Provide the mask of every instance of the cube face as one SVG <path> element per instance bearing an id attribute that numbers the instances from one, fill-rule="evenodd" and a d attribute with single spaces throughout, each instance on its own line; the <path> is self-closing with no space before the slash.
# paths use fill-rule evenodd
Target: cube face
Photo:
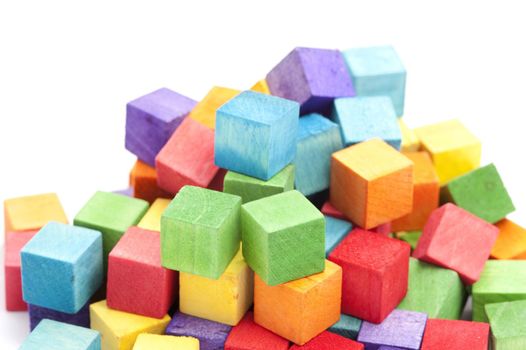
<path id="1" fill-rule="evenodd" d="M 151 166 L 155 166 L 155 157 L 173 133 L 196 104 L 194 100 L 165 88 L 162 88 L 128 103 L 126 109 L 126 140 L 125 145 L 128 150 L 133 153 L 140 159 Z"/>
<path id="2" fill-rule="evenodd" d="M 101 350 L 101 337 L 99 333 L 93 330 L 50 320 L 43 320 L 38 326 L 27 338 L 19 349 L 24 350 L 58 349 L 69 350 Z"/>
<path id="3" fill-rule="evenodd" d="M 507 219 L 503 219 L 494 225 L 499 229 L 499 234 L 495 243 L 491 251 L 491 257 L 498 259 L 503 259 L 522 258 L 526 256 L 526 229 Z"/>
<path id="4" fill-rule="evenodd" d="M 166 328 L 165 334 L 177 336 L 189 336 L 199 339 L 200 350 L 214 350 L 223 348 L 231 328 L 230 326 L 216 322 L 207 320 L 200 318 L 191 316 L 177 311 L 173 316 L 172 320 Z"/>
<path id="5" fill-rule="evenodd" d="M 132 187 L 133 197 L 145 200 L 151 204 L 158 198 L 172 198 L 171 194 L 159 188 L 157 182 L 157 174 L 155 169 L 147 164 L 139 160 L 137 160 L 130 173 L 130 183 Z"/>
<path id="6" fill-rule="evenodd" d="M 489 325 L 486 323 L 462 321 L 458 320 L 428 319 L 425 330 L 421 348 L 423 350 L 439 350 L 447 348 L 456 349 L 488 350 Z"/>
<path id="7" fill-rule="evenodd" d="M 351 339 L 356 340 L 357 337 L 362 324 L 362 320 L 345 314 L 341 314 L 340 320 L 328 329 L 329 332 L 335 333 L 347 338 Z"/>
<path id="8" fill-rule="evenodd" d="M 330 350 L 334 349 L 345 350 L 364 350 L 364 345 L 336 334 L 326 331 L 325 331 L 320 334 L 302 346 L 294 345 L 289 349 L 294 350 Z"/>
<path id="9" fill-rule="evenodd" d="M 257 92 L 263 93 L 266 94 L 270 94 L 270 90 L 267 83 L 265 79 L 261 79 L 263 80 L 260 80 L 251 87 L 251 90 Z"/>
<path id="10" fill-rule="evenodd" d="M 327 257 L 330 253 L 352 229 L 352 225 L 349 221 L 338 219 L 325 215 L 326 230 L 325 245 L 325 251 Z"/>
<path id="11" fill-rule="evenodd" d="M 526 301 L 522 300 L 517 301 L 504 302 L 486 305 L 485 309 L 491 328 L 492 338 L 492 342 L 495 349 L 516 349 L 523 348 L 526 343 L 526 330 L 524 326 L 526 321 Z"/>
<path id="12" fill-rule="evenodd" d="M 171 201 L 172 200 L 161 198 L 157 198 L 152 204 L 140 221 L 137 226 L 144 229 L 156 231 L 160 232 L 161 221 L 161 217 L 163 212 L 167 208 Z"/>
<path id="13" fill-rule="evenodd" d="M 182 337 L 161 335 L 149 334 L 144 333 L 138 336 L 134 346 L 132 350 L 149 350 L 153 349 L 158 350 L 171 350 L 175 349 L 182 350 L 199 350 L 199 339 L 192 337 L 188 337 L 180 336 Z"/>
<path id="14" fill-rule="evenodd" d="M 214 86 L 207 94 L 194 108 L 189 115 L 189 117 L 197 121 L 211 129 L 215 129 L 216 114 L 216 110 L 228 101 L 240 93 L 240 91 L 224 87 Z"/>
<path id="15" fill-rule="evenodd" d="M 252 311 L 249 310 L 237 326 L 233 327 L 227 338 L 224 348 L 226 350 L 289 350 L 289 341 L 256 324 L 254 321 L 254 316 Z"/>
<path id="16" fill-rule="evenodd" d="M 264 180 L 268 180 L 294 160 L 296 149 L 296 135 L 298 126 L 299 106 L 296 102 L 287 100 L 277 97 L 249 91 L 244 91 L 219 108 L 217 111 L 215 147 L 215 164 L 220 167 Z"/>
<path id="17" fill-rule="evenodd" d="M 74 325 L 81 327 L 90 328 L 89 307 L 89 300 L 77 313 L 71 314 L 58 311 L 29 304 L 28 307 L 30 323 L 30 330 L 34 329 L 39 325 L 42 320 L 46 319 L 64 323 Z"/>
<path id="18" fill-rule="evenodd" d="M 402 118 L 399 118 L 398 121 L 402 137 L 401 148 L 401 152 L 415 152 L 419 150 L 421 146 L 420 141 L 416 134 L 413 130 L 409 128 Z"/>

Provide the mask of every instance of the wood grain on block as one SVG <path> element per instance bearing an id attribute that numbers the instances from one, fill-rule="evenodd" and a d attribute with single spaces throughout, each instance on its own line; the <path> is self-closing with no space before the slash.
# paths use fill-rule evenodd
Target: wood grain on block
<path id="1" fill-rule="evenodd" d="M 199 340 L 200 350 L 221 350 L 223 349 L 228 335 L 232 327 L 224 324 L 188 315 L 180 312 L 176 312 L 166 329 L 165 333 L 168 335 L 181 336 L 188 336 L 196 338 Z"/>
<path id="2" fill-rule="evenodd" d="M 446 204 L 432 212 L 415 249 L 412 255 L 416 258 L 437 265 L 457 271 L 465 284 L 472 284 L 478 280 L 498 235 L 498 228 L 477 217 L 463 209 L 451 204 Z"/>
<path id="3" fill-rule="evenodd" d="M 175 350 L 173 349 L 182 350 L 199 350 L 199 339 L 192 337 L 180 336 L 160 335 L 143 333 L 138 336 L 134 345 L 133 350 Z"/>
<path id="4" fill-rule="evenodd" d="M 476 322 L 472 322 L 460 320 L 428 319 L 421 346 L 421 350 L 465 349 L 476 350 L 488 350 L 490 326 L 486 323 Z"/>
<path id="5" fill-rule="evenodd" d="M 496 259 L 526 259 L 526 229 L 520 226 L 508 219 L 504 219 L 494 224 L 499 230 L 499 234 L 496 241 L 491 250 L 491 256 Z"/>
<path id="6" fill-rule="evenodd" d="M 329 328 L 328 331 L 334 333 L 338 334 L 344 337 L 351 339 L 356 340 L 357 337 L 362 324 L 362 320 L 349 315 L 341 314 L 340 316 L 340 320 Z"/>
<path id="7" fill-rule="evenodd" d="M 410 244 L 412 251 L 415 249 L 422 234 L 422 231 L 417 230 L 419 231 L 404 231 L 396 232 L 396 238 L 401 240 L 409 244 Z"/>
<path id="8" fill-rule="evenodd" d="M 268 180 L 293 161 L 296 153 L 296 138 L 298 126 L 299 106 L 296 102 L 273 96 L 251 91 L 244 91 L 217 109 L 215 137 L 215 164 L 220 167 L 264 180 Z"/>
<path id="9" fill-rule="evenodd" d="M 45 350 L 50 349 L 73 350 L 101 350 L 101 335 L 96 331 L 89 329 L 59 322 L 51 320 L 43 320 L 25 340 L 18 350 Z"/>
<path id="10" fill-rule="evenodd" d="M 266 94 L 270 94 L 270 90 L 267 83 L 265 79 L 261 79 L 263 80 L 260 80 L 252 86 L 250 90 Z"/>
<path id="11" fill-rule="evenodd" d="M 420 141 L 413 130 L 409 128 L 402 118 L 399 118 L 398 121 L 402 137 L 401 148 L 401 152 L 414 152 L 419 151 L 421 146 Z"/>
<path id="12" fill-rule="evenodd" d="M 39 231 L 21 250 L 21 259 L 23 299 L 27 303 L 67 313 L 77 313 L 83 307 L 102 284 L 103 275 L 102 256 L 102 238 L 100 232 L 93 230 L 54 222 L 50 222 Z"/>
<path id="13" fill-rule="evenodd" d="M 144 229 L 156 231 L 160 232 L 161 221 L 161 217 L 163 212 L 167 208 L 171 201 L 170 199 L 158 198 L 152 203 L 150 207 L 141 219 L 137 225 L 139 227 Z"/>
<path id="14" fill-rule="evenodd" d="M 242 206 L 241 215 L 243 250 L 243 254 L 248 264 L 266 284 L 275 285 L 323 271 L 325 264 L 325 223 L 323 215 L 298 191 L 293 190 L 247 203 Z"/>
<path id="15" fill-rule="evenodd" d="M 354 223 L 367 229 L 389 222 L 411 212 L 413 199 L 413 164 L 409 159 L 381 140 L 373 139 L 336 152 L 332 155 L 331 170 L 330 202 Z"/>
<path id="16" fill-rule="evenodd" d="M 160 233 L 136 227 L 130 227 L 110 253 L 108 262 L 107 291 L 107 306 L 113 309 L 150 317 L 163 318 L 167 313 L 176 298 L 177 292 L 178 272 L 161 267 L 161 254 Z"/>
<path id="17" fill-rule="evenodd" d="M 331 201 L 325 201 L 321 209 L 321 211 L 324 215 L 333 217 L 339 219 L 349 221 L 349 219 L 340 211 L 333 206 L 330 202 Z"/>
<path id="18" fill-rule="evenodd" d="M 158 198 L 172 198 L 173 196 L 169 193 L 159 188 L 157 181 L 157 174 L 156 169 L 139 160 L 137 160 L 130 173 L 130 184 L 133 189 L 133 196 L 147 201 L 151 204 Z"/>
<path id="19" fill-rule="evenodd" d="M 102 349 L 107 350 L 132 350 L 137 337 L 140 333 L 163 334 L 171 318 L 167 314 L 161 319 L 147 317 L 115 310 L 108 308 L 105 300 L 101 301 L 90 305 L 90 315 L 91 329 L 99 331 L 102 337 Z"/>
<path id="20" fill-rule="evenodd" d="M 260 326 L 254 322 L 254 316 L 252 311 L 249 310 L 237 326 L 233 327 L 225 343 L 224 348 L 226 350 L 285 350 L 289 349 L 289 341 L 286 339 Z"/>
<path id="21" fill-rule="evenodd" d="M 493 349 L 500 350 L 509 350 L 522 349 L 526 348 L 526 300 L 505 302 L 486 305 L 485 309 L 488 317 L 491 328 L 492 341 Z"/>
<path id="22" fill-rule="evenodd" d="M 220 169 L 214 163 L 214 131 L 191 118 L 186 118 L 180 126 L 157 155 L 156 160 L 157 179 L 159 187 L 170 193 L 176 194 L 183 186 L 188 185 L 203 187 L 208 187 Z"/>
<path id="23" fill-rule="evenodd" d="M 342 312 L 374 323 L 381 323 L 405 296 L 407 291 L 410 247 L 407 243 L 356 228 L 329 254 L 329 259 L 342 267 L 343 272 Z"/>
<path id="24" fill-rule="evenodd" d="M 25 231 L 34 230 L 38 230 L 50 221 L 54 221 L 64 223 L 69 223 L 57 195 L 53 193 L 42 194 L 6 199 L 4 202 L 4 218 L 5 232 Z"/>
<path id="25" fill-rule="evenodd" d="M 268 286 L 256 273 L 255 278 L 254 313 L 255 322 L 273 332 L 299 345 L 304 344 L 338 321 L 340 317 L 342 288 L 342 270 L 338 265 L 326 260 L 323 272 L 275 286 Z"/>
<path id="26" fill-rule="evenodd" d="M 320 334 L 301 346 L 297 345 L 293 345 L 289 350 L 332 350 L 336 349 L 341 350 L 364 350 L 364 345 L 360 343 L 341 336 L 327 331 L 325 331 Z"/>
<path id="27" fill-rule="evenodd" d="M 161 216 L 161 241 L 162 263 L 163 267 L 214 279 L 218 279 L 225 270 L 238 250 L 240 243 L 240 214 L 241 198 L 234 195 L 191 186 L 184 186 Z"/>
<path id="28" fill-rule="evenodd" d="M 196 104 L 196 101 L 170 90 L 166 88 L 162 88 L 128 103 L 126 107 L 126 137 L 125 144 L 126 148 L 140 159 L 151 166 L 155 166 L 155 158 L 157 154 L 165 144 L 173 133 Z"/>
<path id="29" fill-rule="evenodd" d="M 326 226 L 325 233 L 325 251 L 326 257 L 335 248 L 352 229 L 352 225 L 349 221 L 338 219 L 325 215 L 325 222 Z"/>
<path id="30" fill-rule="evenodd" d="M 189 117 L 197 121 L 211 129 L 215 129 L 216 115 L 216 110 L 228 101 L 240 93 L 241 91 L 224 87 L 214 86 L 207 94 L 193 109 L 189 115 Z"/>
<path id="31" fill-rule="evenodd" d="M 58 311 L 29 304 L 28 306 L 30 329 L 31 331 L 36 328 L 41 321 L 45 319 L 53 320 L 59 322 L 65 323 L 87 328 L 90 328 L 89 307 L 89 301 L 76 313 L 71 314 Z"/>

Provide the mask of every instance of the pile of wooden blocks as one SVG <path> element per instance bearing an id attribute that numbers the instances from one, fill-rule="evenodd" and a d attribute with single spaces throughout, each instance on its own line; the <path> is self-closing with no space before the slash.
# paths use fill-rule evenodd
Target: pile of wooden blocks
<path id="1" fill-rule="evenodd" d="M 494 349 L 526 349 L 526 259 L 526 230 L 505 217 L 516 210 L 493 163 L 480 168 L 481 143 L 456 119 L 411 130 L 403 121 L 406 72 L 393 47 L 373 47 L 345 50 L 296 48 L 247 92 L 216 86 L 199 102 L 163 87 L 126 104 L 126 148 L 139 158 L 130 173 L 130 189 L 120 193 L 96 192 L 69 224 L 56 194 L 46 194 L 5 200 L 4 207 L 6 239 L 6 294 L 8 311 L 29 310 L 31 333 L 20 349 L 103 350 L 217 350 L 247 350 L 456 349 L 487 350 L 490 340 Z M 468 299 L 472 301 L 472 321 L 461 318 Z"/>

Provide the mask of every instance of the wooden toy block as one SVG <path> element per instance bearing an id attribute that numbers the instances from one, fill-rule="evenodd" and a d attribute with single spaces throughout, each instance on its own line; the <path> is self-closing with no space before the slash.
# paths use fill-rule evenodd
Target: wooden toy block
<path id="1" fill-rule="evenodd" d="M 320 334 L 301 346 L 297 345 L 293 345 L 289 350 L 332 350 L 336 349 L 341 350 L 364 350 L 364 345 L 360 343 L 330 332 L 325 331 Z"/>
<path id="2" fill-rule="evenodd" d="M 31 331 L 35 329 L 42 320 L 47 319 L 55 321 L 87 328 L 90 328 L 89 307 L 89 300 L 77 313 L 71 314 L 58 311 L 29 304 L 28 306 L 30 326 Z"/>
<path id="3" fill-rule="evenodd" d="M 472 288 L 473 314 L 472 316 L 474 321 L 489 322 L 483 307 L 487 304 L 526 299 L 526 261 L 512 260 L 487 260 L 484 270 L 478 282 L 474 284 Z"/>
<path id="4" fill-rule="evenodd" d="M 474 170 L 462 176 L 457 177 L 444 186 L 441 194 L 444 201 L 456 203 L 456 205 L 489 222 L 494 223 L 504 218 L 515 210 L 513 203 L 506 189 L 494 164 L 489 165 Z"/>
<path id="5" fill-rule="evenodd" d="M 173 196 L 169 193 L 159 188 L 157 181 L 157 174 L 155 169 L 147 164 L 139 160 L 137 160 L 130 173 L 130 183 L 133 189 L 133 197 L 142 199 L 147 201 L 151 204 L 158 198 L 172 198 Z"/>
<path id="6" fill-rule="evenodd" d="M 341 289 L 342 270 L 338 265 L 326 260 L 323 272 L 275 286 L 268 286 L 256 273 L 255 278 L 254 313 L 255 322 L 273 332 L 299 345 L 303 345 L 338 321 L 340 317 L 342 287 Z"/>
<path id="7" fill-rule="evenodd" d="M 218 279 L 225 270 L 238 250 L 240 243 L 240 215 L 241 197 L 229 194 L 191 186 L 184 186 L 164 212 L 161 219 L 161 242 L 162 266 L 170 269 L 202 276 L 214 279 Z"/>
<path id="8" fill-rule="evenodd" d="M 399 310 L 394 310 L 381 324 L 375 324 L 365 321 L 362 324 L 357 340 L 365 345 L 365 349 L 376 349 L 382 345 L 405 349 L 420 349 L 420 345 L 422 340 L 427 319 L 427 315 L 423 313 L 411 311 Z"/>
<path id="9" fill-rule="evenodd" d="M 101 350 L 101 337 L 99 333 L 93 330 L 50 320 L 43 320 L 26 339 L 18 350 L 51 350 L 55 349 L 68 350 Z"/>
<path id="10" fill-rule="evenodd" d="M 199 340 L 200 350 L 220 350 L 224 348 L 227 337 L 232 327 L 227 325 L 212 321 L 184 314 L 180 312 L 176 312 L 166 329 L 166 335 L 183 336 L 188 336 L 196 338 Z"/>
<path id="11" fill-rule="evenodd" d="M 227 172 L 227 170 L 223 169 L 220 168 L 217 173 L 215 177 L 212 180 L 207 188 L 213 190 L 221 192 L 223 192 L 224 188 L 224 180 L 226 176 Z"/>
<path id="12" fill-rule="evenodd" d="M 27 304 L 23 301 L 22 294 L 21 267 L 21 263 L 20 252 L 26 243 L 30 241 L 37 232 L 38 231 L 27 231 L 23 232 L 7 232 L 4 248 L 4 267 L 6 311 L 23 311 L 27 310 Z"/>
<path id="13" fill-rule="evenodd" d="M 399 118 L 398 121 L 402 138 L 401 145 L 401 152 L 415 152 L 420 150 L 421 145 L 420 141 L 413 130 L 409 128 L 402 118 Z"/>
<path id="14" fill-rule="evenodd" d="M 117 190 L 111 192 L 113 193 L 130 197 L 133 197 L 133 189 L 132 187 L 128 187 L 128 188 Z"/>
<path id="15" fill-rule="evenodd" d="M 134 345 L 133 350 L 199 350 L 199 340 L 193 337 L 177 336 L 173 336 L 150 334 L 143 333 L 138 336 Z"/>
<path id="16" fill-rule="evenodd" d="M 330 201 L 325 201 L 321 209 L 321 211 L 324 215 L 332 217 L 343 220 L 345 220 L 349 221 L 345 215 L 331 204 Z"/>
<path id="17" fill-rule="evenodd" d="M 186 118 L 158 154 L 156 160 L 157 179 L 159 187 L 170 193 L 176 194 L 183 186 L 188 185 L 203 187 L 208 187 L 212 182 L 220 170 L 214 163 L 214 131 L 191 118 Z"/>
<path id="18" fill-rule="evenodd" d="M 61 204 L 56 194 L 53 193 L 43 194 L 14 198 L 4 200 L 4 216 L 5 232 L 12 232 L 38 230 L 50 221 L 54 221 L 67 224 L 68 222 Z"/>
<path id="19" fill-rule="evenodd" d="M 398 306 L 398 309 L 422 312 L 427 314 L 429 318 L 452 319 L 460 319 L 463 310 L 466 298 L 466 292 L 461 280 L 456 272 L 426 263 L 410 257 L 409 272 L 409 279 L 407 295 Z"/>
<path id="20" fill-rule="evenodd" d="M 496 259 L 526 259 L 526 229 L 507 219 L 503 219 L 494 225 L 499 229 L 499 234 L 496 241 L 491 250 L 491 256 Z"/>
<path id="21" fill-rule="evenodd" d="M 405 92 L 406 71 L 394 48 L 387 46 L 376 47 L 355 48 L 344 51 L 343 55 L 349 69 L 356 91 L 357 96 L 389 96 L 392 100 L 394 106 L 398 117 L 403 116 Z"/>
<path id="22" fill-rule="evenodd" d="M 377 226 L 373 228 L 369 229 L 369 231 L 381 234 L 385 236 L 390 237 L 392 236 L 392 226 L 391 222 L 387 222 L 387 223 Z"/>
<path id="23" fill-rule="evenodd" d="M 327 330 L 330 332 L 335 333 L 347 338 L 351 339 L 356 340 L 357 337 L 362 324 L 362 320 L 345 314 L 341 314 L 339 321 L 333 325 Z"/>
<path id="24" fill-rule="evenodd" d="M 340 125 L 341 136 L 344 145 L 349 146 L 374 138 L 380 138 L 399 151 L 401 144 L 401 134 L 397 116 L 391 100 L 388 96 L 374 96 L 372 97 L 363 97 L 341 98 L 335 99 L 332 119 Z"/>
<path id="25" fill-rule="evenodd" d="M 299 119 L 299 126 L 297 140 L 296 156 L 294 162 L 296 168 L 295 183 L 295 188 L 306 196 L 329 189 L 330 179 L 330 162 L 332 153 L 343 148 L 339 129 L 338 125 L 319 114 L 310 114 Z"/>
<path id="26" fill-rule="evenodd" d="M 421 350 L 465 349 L 476 350 L 488 350 L 489 325 L 486 323 L 457 320 L 428 319 L 421 346 Z"/>
<path id="27" fill-rule="evenodd" d="M 422 234 L 422 231 L 402 231 L 396 233 L 396 238 L 401 240 L 409 244 L 410 244 L 412 251 L 415 249 Z"/>
<path id="28" fill-rule="evenodd" d="M 207 94 L 194 108 L 189 115 L 189 117 L 197 121 L 211 129 L 215 129 L 216 117 L 216 110 L 228 101 L 238 95 L 241 91 L 224 87 L 214 86 Z"/>
<path id="29" fill-rule="evenodd" d="M 520 301 L 505 302 L 486 305 L 485 309 L 491 326 L 492 345 L 492 349 L 499 350 L 509 350 L 522 349 L 526 348 L 526 300 L 518 300 Z"/>
<path id="30" fill-rule="evenodd" d="M 355 227 L 329 255 L 329 259 L 342 267 L 343 271 L 342 312 L 374 323 L 381 323 L 405 296 L 407 291 L 410 247 L 406 243 L 357 228 Z"/>
<path id="31" fill-rule="evenodd" d="M 107 305 L 106 301 L 103 300 L 90 305 L 90 316 L 91 328 L 99 332 L 102 337 L 102 349 L 107 350 L 132 350 L 135 342 L 140 333 L 163 334 L 171 318 L 166 314 L 162 319 L 152 318 L 111 309 Z"/>
<path id="32" fill-rule="evenodd" d="M 67 313 L 77 313 L 86 303 L 102 284 L 103 275 L 102 256 L 102 238 L 100 232 L 89 229 L 54 222 L 50 222 L 41 229 L 21 250 L 22 288 L 24 301 L 31 304 Z"/>
<path id="33" fill-rule="evenodd" d="M 137 226 L 144 229 L 156 231 L 160 232 L 161 222 L 161 217 L 163 212 L 167 208 L 171 201 L 170 199 L 158 198 L 153 202 L 148 210 L 139 222 Z"/>
<path id="34" fill-rule="evenodd" d="M 163 318 L 166 314 L 176 298 L 177 292 L 178 273 L 161 267 L 161 238 L 159 232 L 134 227 L 130 227 L 111 252 L 108 260 L 107 305 L 113 309 L 155 318 Z"/>
<path id="35" fill-rule="evenodd" d="M 403 154 L 410 159 L 414 163 L 413 178 L 413 205 L 411 213 L 398 219 L 392 221 L 392 227 L 394 231 L 422 230 L 431 212 L 439 206 L 439 199 L 440 189 L 439 180 L 429 156 L 426 152 L 408 152 Z"/>
<path id="36" fill-rule="evenodd" d="M 307 48 L 298 47 L 291 52 L 267 74 L 266 80 L 272 94 L 286 99 L 295 101 L 301 104 L 301 114 L 317 113 L 329 115 L 334 99 L 340 97 L 351 97 L 355 95 L 353 84 L 342 55 L 338 50 Z"/>
<path id="37" fill-rule="evenodd" d="M 415 133 L 420 140 L 422 149 L 429 153 L 433 161 L 437 173 L 442 185 L 459 176 L 479 167 L 481 155 L 481 142 L 462 124 L 457 120 L 450 120 L 414 129 Z"/>
<path id="38" fill-rule="evenodd" d="M 224 348 L 226 350 L 285 350 L 289 349 L 289 341 L 256 324 L 254 321 L 254 314 L 249 310 L 237 326 L 233 327 L 225 343 Z"/>
<path id="39" fill-rule="evenodd" d="M 244 260 L 240 249 L 219 279 L 215 280 L 200 276 L 182 272 L 180 274 L 180 298 L 179 307 L 180 311 L 186 314 L 234 326 L 241 320 L 248 309 L 252 306 L 253 300 L 253 273 Z"/>
<path id="40" fill-rule="evenodd" d="M 403 216 L 411 212 L 413 201 L 413 163 L 406 157 L 381 140 L 373 139 L 336 152 L 332 155 L 331 170 L 330 202 L 356 225 L 368 229 L 381 225 Z"/>
<path id="41" fill-rule="evenodd" d="M 244 91 L 217 109 L 217 115 L 215 135 L 215 164 L 220 167 L 264 180 L 268 180 L 293 161 L 296 153 L 296 138 L 298 126 L 299 106 L 296 102 L 287 100 L 277 97 L 250 91 Z"/>
<path id="42" fill-rule="evenodd" d="M 251 87 L 251 90 L 257 92 L 263 93 L 266 94 L 270 94 L 270 90 L 267 83 L 265 79 L 261 79 L 263 80 L 260 80 L 255 84 Z"/>
<path id="43" fill-rule="evenodd" d="M 352 225 L 349 221 L 338 219 L 325 215 L 325 222 L 326 226 L 325 233 L 325 253 L 327 257 L 330 253 L 343 239 L 352 229 Z"/>
<path id="44" fill-rule="evenodd" d="M 295 169 L 294 165 L 288 165 L 282 170 L 267 181 L 245 175 L 231 171 L 228 171 L 224 179 L 224 192 L 236 195 L 241 197 L 243 203 L 247 203 L 259 199 L 294 189 L 294 185 Z"/>
<path id="45" fill-rule="evenodd" d="M 449 203 L 433 211 L 424 228 L 423 232 L 413 253 L 413 257 L 458 272 L 464 283 L 470 285 L 478 280 L 498 235 L 498 228 L 477 217 L 463 209 Z"/>
<path id="46" fill-rule="evenodd" d="M 97 191 L 77 214 L 74 219 L 74 225 L 93 229 L 101 232 L 103 241 L 103 254 L 104 270 L 106 272 L 108 255 L 128 228 L 137 224 L 148 209 L 148 203 L 143 200 L 107 192 Z"/>
<path id="47" fill-rule="evenodd" d="M 141 160 L 151 166 L 155 166 L 155 157 L 168 140 L 172 134 L 178 127 L 196 104 L 196 101 L 170 90 L 166 88 L 162 88 L 128 103 L 126 107 L 126 136 L 125 145 L 128 150 L 134 154 Z"/>
<path id="48" fill-rule="evenodd" d="M 247 203 L 242 206 L 241 213 L 242 237 L 243 242 L 242 249 L 247 263 L 259 276 L 267 284 L 272 286 L 323 271 L 325 264 L 325 223 L 323 215 L 298 191 L 293 190 Z"/>

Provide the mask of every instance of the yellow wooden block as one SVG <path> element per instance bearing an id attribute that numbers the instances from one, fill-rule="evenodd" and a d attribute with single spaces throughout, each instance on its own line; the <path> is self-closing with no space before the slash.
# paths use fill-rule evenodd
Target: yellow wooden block
<path id="1" fill-rule="evenodd" d="M 442 185 L 454 178 L 479 167 L 481 155 L 481 142 L 467 129 L 456 119 L 414 129 L 421 142 L 421 147 L 431 155 L 433 162 Z"/>
<path id="2" fill-rule="evenodd" d="M 134 346 L 132 350 L 199 350 L 199 340 L 193 337 L 164 335 L 148 334 L 145 333 L 138 336 Z"/>
<path id="3" fill-rule="evenodd" d="M 180 272 L 180 312 L 187 314 L 234 326 L 240 321 L 253 302 L 253 273 L 243 258 L 241 248 L 218 280 L 215 280 L 187 273 Z"/>
<path id="4" fill-rule="evenodd" d="M 114 310 L 108 308 L 105 300 L 90 305 L 90 312 L 91 328 L 100 332 L 102 337 L 102 350 L 130 350 L 132 349 L 139 334 L 144 333 L 163 334 L 167 325 L 171 321 L 168 315 L 161 319 L 152 318 Z"/>
<path id="5" fill-rule="evenodd" d="M 409 152 L 418 151 L 420 147 L 420 141 L 413 130 L 409 128 L 401 118 L 399 118 L 398 121 L 400 129 L 402 136 L 401 151 L 405 152 Z"/>
<path id="6" fill-rule="evenodd" d="M 4 201 L 4 223 L 6 232 L 34 230 L 39 229 L 50 221 L 54 221 L 62 223 L 68 223 L 66 215 L 59 200 L 57 195 L 53 193 L 42 194 L 8 199 Z"/>
<path id="7" fill-rule="evenodd" d="M 251 90 L 254 91 L 270 95 L 270 90 L 267 83 L 265 79 L 263 79 L 259 81 L 251 87 Z"/>
<path id="8" fill-rule="evenodd" d="M 158 198 L 152 204 L 146 213 L 139 222 L 137 226 L 141 228 L 160 232 L 160 224 L 161 216 L 164 211 L 171 201 L 170 199 Z"/>
<path id="9" fill-rule="evenodd" d="M 212 129 L 215 129 L 215 124 L 216 110 L 225 103 L 240 93 L 240 91 L 228 88 L 215 86 L 208 93 L 194 108 L 190 113 L 189 117 Z"/>

